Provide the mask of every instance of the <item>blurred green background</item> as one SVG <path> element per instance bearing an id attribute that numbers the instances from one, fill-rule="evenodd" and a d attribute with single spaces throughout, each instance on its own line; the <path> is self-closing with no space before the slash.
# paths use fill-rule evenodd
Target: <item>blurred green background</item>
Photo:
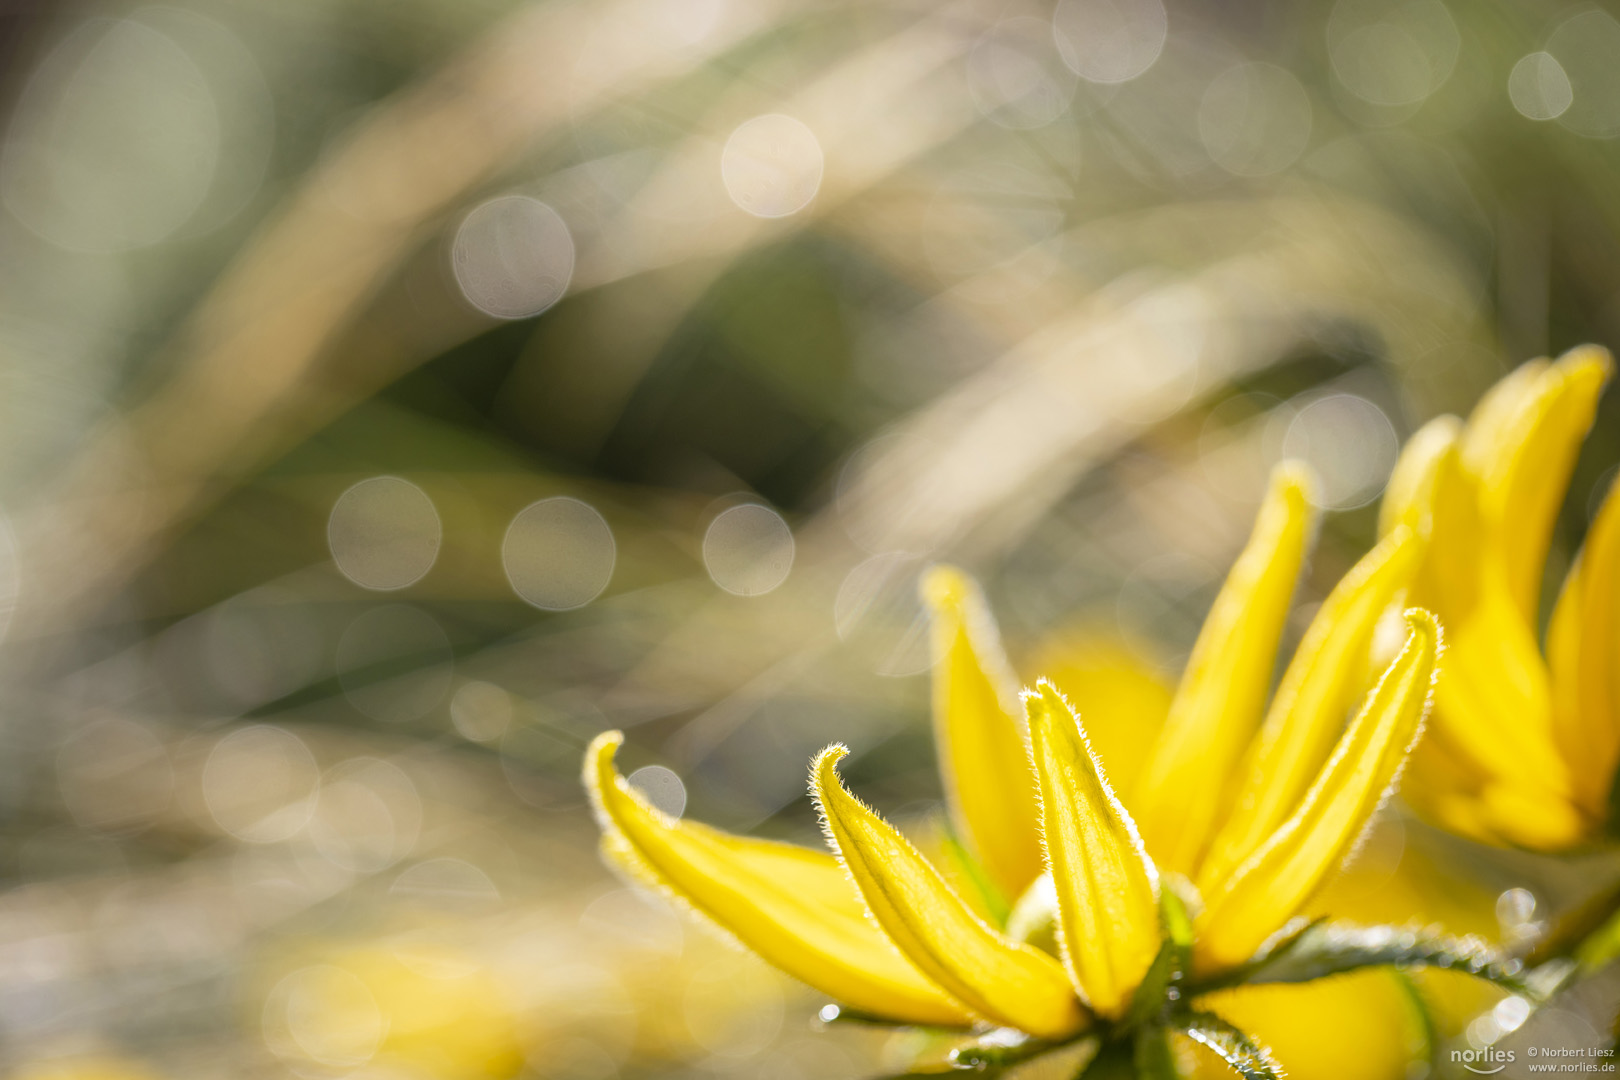
<path id="1" fill-rule="evenodd" d="M 576 776 L 580 750 L 603 727 L 627 729 L 626 764 L 659 805 L 725 826 L 814 842 L 804 762 L 830 740 L 850 743 L 855 784 L 898 820 L 926 830 L 937 809 L 916 572 L 946 558 L 981 576 L 1021 675 L 1066 674 L 1111 760 L 1129 760 L 1151 733 L 1108 724 L 1118 702 L 1161 702 L 1278 459 L 1303 456 L 1323 474 L 1327 515 L 1294 630 L 1365 547 L 1398 443 L 1432 414 L 1461 410 L 1520 359 L 1620 337 L 1620 21 L 1596 4 L 1441 0 L 802 3 L 797 0 L 201 0 L 167 4 L 0 4 L 0 508 L 0 1056 L 9 1075 L 36 1077 L 858 1077 L 904 1061 L 907 1035 L 813 1029 L 816 1000 L 607 874 Z M 1578 893 L 1592 863 L 1541 864 L 1448 841 L 1393 809 L 1340 887 L 1372 914 L 1508 938 Z M 1358 975 L 1305 1000 L 1240 1004 L 1299 1076 L 1404 1076 L 1420 1038 L 1393 982 Z M 1620 459 L 1620 400 L 1610 392 L 1577 469 L 1548 574 L 1559 579 Z M 1605 1032 L 1613 1009 L 1596 993 L 1537 1021 Z M 1464 1039 L 1495 999 L 1453 986 L 1450 1038 Z"/>

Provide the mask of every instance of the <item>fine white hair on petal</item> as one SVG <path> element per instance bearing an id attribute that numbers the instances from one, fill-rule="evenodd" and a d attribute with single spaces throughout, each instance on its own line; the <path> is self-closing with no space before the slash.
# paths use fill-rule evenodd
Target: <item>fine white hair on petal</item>
<path id="1" fill-rule="evenodd" d="M 890 949 L 894 949 L 894 955 L 911 964 L 913 960 L 897 945 L 872 911 L 872 905 L 867 904 L 867 894 L 863 894 L 847 859 L 844 855 L 844 848 L 839 847 L 838 837 L 833 835 L 833 826 L 826 813 L 826 806 L 821 799 L 820 793 L 816 792 L 816 766 L 820 766 L 822 759 L 829 755 L 839 755 L 833 761 L 841 761 L 849 755 L 849 747 L 841 743 L 830 743 L 825 749 L 810 759 L 810 800 L 815 806 L 816 822 L 821 828 L 821 835 L 838 862 L 839 870 L 844 871 L 844 881 L 848 881 L 856 900 L 860 900 L 860 910 Z M 978 1021 L 988 1023 L 987 1018 L 983 1017 L 964 1002 L 958 1001 L 956 996 L 940 986 L 940 993 L 949 998 Z M 877 818 L 882 817 L 850 789 L 843 789 L 845 793 L 860 806 Z M 910 843 L 905 837 L 901 837 L 902 842 Z"/>
<path id="2" fill-rule="evenodd" d="M 1111 784 L 1103 762 L 1092 746 L 1084 723 L 1066 696 L 1052 680 L 1042 677 L 1037 680 L 1035 688 L 1022 690 L 1021 699 L 1025 702 L 1042 694 L 1042 688 L 1049 689 L 1076 720 L 1076 729 L 1084 749 L 1094 766 L 1099 783 L 1105 797 L 1120 816 L 1132 848 L 1144 862 L 1156 897 L 1160 884 L 1158 869 L 1143 841 L 1133 817 Z M 1033 746 L 1029 750 L 1032 770 L 1034 767 Z M 1044 824 L 1042 830 L 1042 844 L 1045 848 Z"/>

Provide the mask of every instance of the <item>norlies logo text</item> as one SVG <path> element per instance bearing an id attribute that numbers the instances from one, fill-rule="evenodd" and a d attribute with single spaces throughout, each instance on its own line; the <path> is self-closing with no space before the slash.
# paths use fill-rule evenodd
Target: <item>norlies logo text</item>
<path id="1" fill-rule="evenodd" d="M 1493 1075 L 1502 1071 L 1507 1065 L 1515 1060 L 1515 1052 L 1511 1050 L 1502 1050 L 1491 1046 L 1480 1049 L 1460 1050 L 1451 1050 L 1450 1057 L 1452 1062 L 1461 1064 L 1470 1071 L 1482 1075 Z"/>

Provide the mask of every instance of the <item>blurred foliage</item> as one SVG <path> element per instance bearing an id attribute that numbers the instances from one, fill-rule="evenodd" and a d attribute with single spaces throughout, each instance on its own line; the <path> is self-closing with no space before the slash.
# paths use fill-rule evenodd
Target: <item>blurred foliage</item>
<path id="1" fill-rule="evenodd" d="M 1301 589 L 1294 631 L 1372 537 L 1375 500 L 1399 441 L 1436 412 L 1464 410 L 1512 362 L 1586 341 L 1620 341 L 1620 24 L 1600 7 L 1508 0 L 1189 3 L 1119 2 L 1133 29 L 1108 39 L 1078 33 L 1094 3 L 803 4 L 788 0 L 180 1 L 164 4 L 9 5 L 0 21 L 7 128 L 0 156 L 0 599 L 10 622 L 0 669 L 0 1061 L 23 1078 L 262 1075 L 855 1078 L 911 1059 L 908 1035 L 809 1030 L 816 1001 L 613 881 L 601 866 L 576 776 L 581 747 L 607 725 L 631 730 L 625 765 L 674 768 L 694 816 L 774 836 L 813 836 L 803 762 L 834 738 L 851 744 L 850 781 L 920 831 L 938 816 L 914 578 L 936 556 L 967 564 L 986 582 L 1021 673 L 1048 673 L 1097 715 L 1162 699 L 1278 457 L 1303 454 L 1327 476 L 1333 511 Z M 1439 835 L 1393 807 L 1341 883 L 1366 915 L 1504 938 L 1575 906 L 1618 870 L 1604 854 L 1557 862 L 1481 850 Z M 1230 1006 L 1300 1076 L 1401 1076 L 1425 1037 L 1402 990 L 1372 973 L 1295 998 L 1271 989 Z M 1576 470 L 1547 573 L 1560 578 L 1620 457 L 1620 396 L 1610 391 Z M 1513 1037 L 1607 1040 L 1615 991 L 1602 978 Z M 1463 1046 L 1497 995 L 1424 984 L 1438 1038 Z M 726 508 L 770 506 L 793 543 L 763 519 L 728 538 L 709 528 Z M 354 485 L 386 475 L 410 482 L 397 497 L 345 502 Z M 1099 726 L 1099 741 L 1124 762 L 1145 734 Z"/>

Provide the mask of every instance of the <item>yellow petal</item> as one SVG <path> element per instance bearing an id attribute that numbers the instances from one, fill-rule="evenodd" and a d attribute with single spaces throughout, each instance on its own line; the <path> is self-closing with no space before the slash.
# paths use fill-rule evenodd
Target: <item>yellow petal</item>
<path id="1" fill-rule="evenodd" d="M 1584 618 L 1584 548 L 1566 575 L 1553 609 L 1546 636 L 1546 654 L 1551 690 L 1555 739 L 1566 761 L 1577 761 L 1590 739 L 1582 706 L 1580 659 Z M 1577 799 L 1587 808 L 1596 810 L 1598 793 L 1593 782 L 1599 770 L 1578 768 L 1572 770 L 1572 782 Z M 1586 549 L 1591 549 L 1598 532 L 1595 528 L 1588 533 Z"/>
<path id="2" fill-rule="evenodd" d="M 1296 463 L 1286 463 L 1275 470 L 1251 538 L 1229 574 L 1200 633 L 1165 724 L 1131 804 L 1137 808 L 1138 825 L 1159 868 L 1193 877 L 1223 806 L 1237 761 L 1258 725 L 1273 672 L 1277 644 L 1288 614 L 1294 589 L 1316 517 L 1308 494 L 1314 483 L 1307 469 Z"/>
<path id="3" fill-rule="evenodd" d="M 1581 631 L 1580 673 L 1582 713 L 1593 737 L 1607 748 L 1607 759 L 1601 763 L 1606 774 L 1613 771 L 1615 742 L 1620 736 L 1620 482 L 1611 488 L 1588 535 L 1583 556 Z"/>
<path id="4" fill-rule="evenodd" d="M 1548 657 L 1552 672 L 1557 732 L 1566 759 L 1570 761 L 1580 801 L 1594 820 L 1602 821 L 1607 815 L 1616 764 L 1620 757 L 1620 487 L 1619 483 L 1609 491 L 1588 534 L 1576 567 L 1571 571 L 1554 612 L 1548 636 Z"/>
<path id="5" fill-rule="evenodd" d="M 1452 832 L 1486 844 L 1501 845 L 1507 842 L 1485 817 L 1480 799 L 1482 780 L 1445 742 L 1445 732 L 1431 720 L 1402 780 L 1402 799 L 1422 817 Z"/>
<path id="6" fill-rule="evenodd" d="M 1551 530 L 1581 443 L 1594 418 L 1597 400 L 1613 366 L 1606 351 L 1594 346 L 1583 346 L 1547 366 L 1526 365 L 1509 377 L 1477 409 L 1463 443 L 1463 461 L 1478 483 L 1483 524 L 1498 553 L 1511 598 L 1524 619 L 1533 622 L 1537 617 L 1540 588 Z"/>
<path id="7" fill-rule="evenodd" d="M 612 760 L 623 735 L 609 731 L 595 738 L 586 755 L 585 782 L 604 828 L 607 848 L 636 874 L 696 910 L 783 971 L 857 1010 L 913 1023 L 954 1026 L 971 1022 L 970 1015 L 907 961 L 870 920 L 842 868 L 832 856 L 791 845 L 730 835 L 698 823 L 670 819 L 649 805 L 618 773 Z"/>
<path id="8" fill-rule="evenodd" d="M 1447 458 L 1456 454 L 1462 430 L 1461 420 L 1453 416 L 1441 416 L 1430 421 L 1413 434 L 1402 451 L 1388 481 L 1380 504 L 1379 535 L 1384 536 L 1402 524 L 1420 535 L 1427 535 L 1434 496 L 1434 486 Z"/>
<path id="9" fill-rule="evenodd" d="M 1023 732 L 1011 709 L 1016 701 L 1016 685 L 1000 646 L 995 625 L 975 584 L 961 570 L 937 565 L 925 574 L 920 587 L 932 621 L 934 731 L 952 822 L 1008 901 L 1015 899 L 1042 873 L 1034 789 Z"/>
<path id="10" fill-rule="evenodd" d="M 1059 962 L 1029 946 L 1014 942 L 981 921 L 909 842 L 844 788 L 835 765 L 849 751 L 836 744 L 821 752 L 812 767 L 812 789 L 832 841 L 877 923 L 919 969 L 980 1017 L 1043 1038 L 1058 1038 L 1077 1032 L 1088 1020 Z"/>
<path id="11" fill-rule="evenodd" d="M 1051 683 L 1043 680 L 1025 696 L 1033 759 L 1041 797 L 1043 837 L 1057 898 L 1060 952 L 1075 989 L 1095 1012 L 1115 1019 L 1123 1014 L 1161 946 L 1156 873 L 1130 817 L 1111 789 L 1071 708 Z"/>
<path id="12" fill-rule="evenodd" d="M 1168 712 L 1175 687 L 1164 677 L 1156 648 L 1123 636 L 1117 626 L 1076 624 L 1044 638 L 1021 669 L 1039 673 L 1054 683 L 1079 715 L 1087 718 L 1086 735 L 1096 757 L 1107 764 L 1107 775 L 1117 791 L 1133 791 Z"/>
<path id="13" fill-rule="evenodd" d="M 1540 851 L 1564 851 L 1581 844 L 1588 834 L 1588 823 L 1579 809 L 1568 800 L 1510 780 L 1489 783 L 1479 796 L 1480 814 L 1501 840 L 1509 845 Z"/>
<path id="14" fill-rule="evenodd" d="M 1298 809 L 1207 903 L 1198 920 L 1194 946 L 1196 966 L 1208 972 L 1241 964 L 1301 906 L 1346 857 L 1396 777 L 1421 726 L 1440 645 L 1440 630 L 1432 615 L 1414 609 L 1406 614 L 1412 629 L 1407 642 L 1340 741 Z"/>
<path id="15" fill-rule="evenodd" d="M 1252 752 L 1243 787 L 1200 869 L 1197 883 L 1202 893 L 1210 893 L 1270 836 L 1292 812 L 1325 761 L 1364 682 L 1367 655 L 1379 617 L 1408 582 L 1423 546 L 1406 525 L 1398 525 L 1339 582 L 1315 616 L 1282 680 Z"/>
<path id="16" fill-rule="evenodd" d="M 1472 613 L 1451 624 L 1447 657 L 1436 687 L 1435 725 L 1446 732 L 1448 745 L 1464 756 L 1474 769 L 1491 781 L 1512 780 L 1528 790 L 1541 790 L 1565 800 L 1573 793 L 1569 767 L 1558 752 L 1554 737 L 1549 676 L 1530 628 L 1503 589 L 1483 581 Z"/>
<path id="17" fill-rule="evenodd" d="M 1434 721 L 1438 743 L 1454 753 L 1476 778 L 1478 791 L 1493 783 L 1509 782 L 1567 803 L 1570 790 L 1568 771 L 1555 746 L 1548 675 L 1529 623 L 1511 597 L 1502 554 L 1481 516 L 1479 486 L 1439 428 L 1428 449 L 1403 459 L 1396 471 L 1408 473 L 1386 496 L 1390 516 L 1428 525 L 1426 556 L 1411 591 L 1412 602 L 1430 605 L 1447 620 L 1450 650 L 1437 687 Z M 1534 368 L 1521 368 L 1476 409 L 1476 423 L 1483 413 L 1486 428 L 1500 429 L 1515 403 L 1522 405 L 1536 385 Z M 1403 493 L 1416 493 L 1401 512 Z"/>
<path id="18" fill-rule="evenodd" d="M 1487 470 L 1489 461 L 1498 455 L 1509 434 L 1516 416 L 1534 398 L 1536 385 L 1548 368 L 1550 362 L 1542 358 L 1524 362 L 1495 383 L 1483 394 L 1468 418 L 1461 450 L 1469 471 L 1477 476 Z"/>

